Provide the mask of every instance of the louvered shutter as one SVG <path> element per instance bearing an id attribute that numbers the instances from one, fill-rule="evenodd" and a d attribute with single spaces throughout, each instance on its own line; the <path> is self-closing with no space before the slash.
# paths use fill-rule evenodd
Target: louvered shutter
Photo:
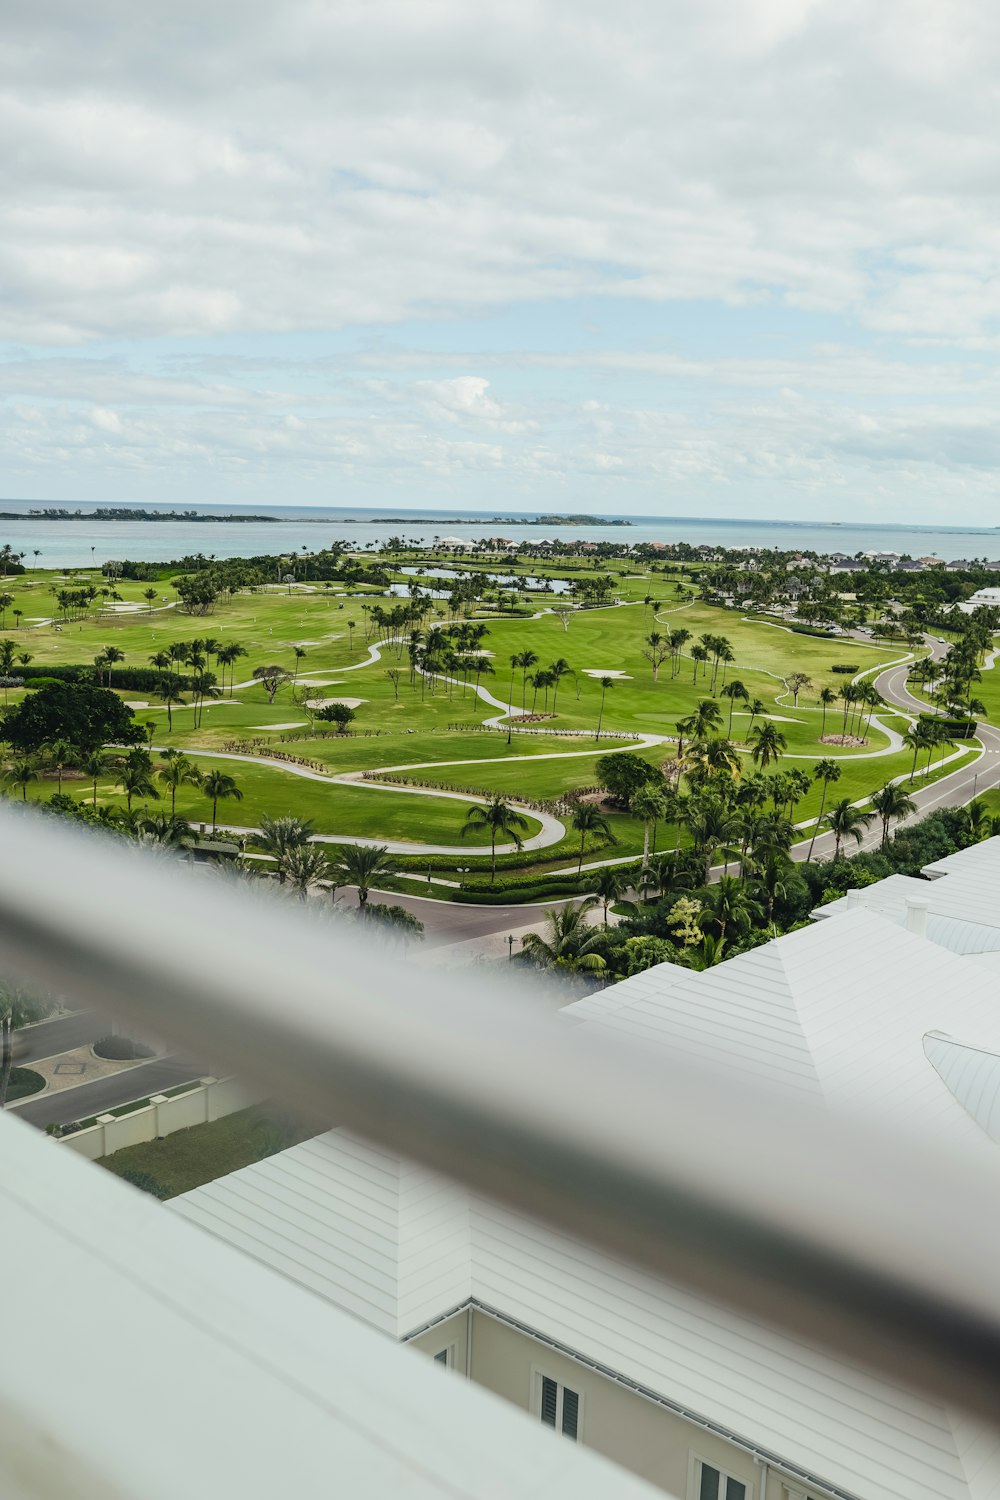
<path id="1" fill-rule="evenodd" d="M 567 1388 L 563 1389 L 562 1433 L 576 1441 L 578 1428 L 579 1397 L 577 1393 Z"/>
<path id="2" fill-rule="evenodd" d="M 546 1425 L 555 1428 L 556 1424 L 558 1387 L 556 1382 L 543 1375 L 542 1380 L 541 1405 L 541 1421 Z"/>

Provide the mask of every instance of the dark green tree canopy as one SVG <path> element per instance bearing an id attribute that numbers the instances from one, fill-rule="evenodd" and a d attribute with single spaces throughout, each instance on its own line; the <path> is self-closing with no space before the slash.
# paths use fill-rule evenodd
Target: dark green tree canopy
<path id="1" fill-rule="evenodd" d="M 625 751 L 602 756 L 596 763 L 596 772 L 599 782 L 615 800 L 629 806 L 634 793 L 642 786 L 652 783 L 662 783 L 662 777 L 654 767 L 633 752 Z"/>
<path id="2" fill-rule="evenodd" d="M 0 737 L 9 742 L 17 754 L 29 754 L 56 740 L 66 740 L 83 754 L 109 742 L 131 744 L 144 740 L 143 731 L 135 723 L 132 711 L 110 690 L 82 682 L 54 682 L 29 695 L 19 704 L 9 709 L 0 723 Z"/>

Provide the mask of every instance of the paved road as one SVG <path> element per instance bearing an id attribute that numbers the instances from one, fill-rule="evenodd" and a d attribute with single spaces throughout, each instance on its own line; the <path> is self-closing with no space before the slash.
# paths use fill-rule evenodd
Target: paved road
<path id="1" fill-rule="evenodd" d="M 178 1085 L 205 1075 L 205 1068 L 171 1057 L 157 1059 L 78 1087 L 47 1093 L 11 1110 L 19 1117 L 43 1130 L 50 1123 L 63 1124 L 104 1112 L 123 1104 Z"/>
<path id="2" fill-rule="evenodd" d="M 90 1043 L 111 1032 L 113 1023 L 91 1011 L 79 1011 L 23 1029 L 16 1033 L 16 1062 L 19 1066 L 58 1055 Z"/>
<path id="3" fill-rule="evenodd" d="M 425 950 L 503 932 L 521 929 L 532 923 L 542 924 L 548 911 L 559 905 L 517 905 L 475 906 L 395 893 L 373 893 L 370 899 L 373 904 L 400 905 L 424 923 L 425 933 L 421 948 Z M 338 900 L 354 900 L 353 892 L 343 888 Z"/>

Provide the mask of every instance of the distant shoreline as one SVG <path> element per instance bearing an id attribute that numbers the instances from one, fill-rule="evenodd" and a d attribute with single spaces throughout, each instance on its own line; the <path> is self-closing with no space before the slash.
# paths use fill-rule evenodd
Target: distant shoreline
<path id="1" fill-rule="evenodd" d="M 125 507 L 121 508 L 102 508 L 88 512 L 48 508 L 23 512 L 0 511 L 0 520 L 35 521 L 155 522 L 160 521 L 190 523 L 223 522 L 279 524 L 280 518 L 271 515 L 226 513 L 213 515 L 193 511 L 152 511 L 140 508 Z"/>
<path id="2" fill-rule="evenodd" d="M 0 521 L 83 521 L 92 522 L 253 523 L 288 524 L 288 518 L 262 513 L 209 513 L 193 510 L 154 510 L 132 507 L 101 507 L 91 511 L 47 507 L 22 511 L 0 511 Z M 336 524 L 401 526 L 412 525 L 492 526 L 516 524 L 522 526 L 603 526 L 628 527 L 634 525 L 631 520 L 585 515 L 560 516 L 547 514 L 532 518 L 490 517 L 449 518 L 447 523 L 436 517 L 410 516 L 367 517 L 349 516 L 336 519 Z M 328 516 L 302 517 L 296 516 L 295 525 L 329 525 L 333 519 Z"/>

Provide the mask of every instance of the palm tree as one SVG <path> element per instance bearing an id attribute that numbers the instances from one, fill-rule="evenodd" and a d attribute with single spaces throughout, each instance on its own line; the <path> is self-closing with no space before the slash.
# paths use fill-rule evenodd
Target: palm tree
<path id="1" fill-rule="evenodd" d="M 117 647 L 111 646 L 104 648 L 103 652 L 104 662 L 107 668 L 107 685 L 110 689 L 112 678 L 112 666 L 116 663 L 125 660 L 125 653 Z"/>
<path id="2" fill-rule="evenodd" d="M 730 928 L 746 933 L 755 918 L 759 918 L 762 913 L 759 903 L 749 894 L 745 883 L 740 877 L 723 874 L 715 884 L 709 887 L 702 899 L 702 922 L 706 918 L 716 926 L 719 939 L 724 942 Z"/>
<path id="3" fill-rule="evenodd" d="M 498 835 L 502 834 L 511 840 L 519 851 L 523 845 L 522 833 L 529 827 L 528 820 L 511 805 L 505 802 L 499 794 L 493 794 L 485 805 L 475 804 L 468 809 L 465 822 L 461 830 L 462 837 L 475 830 L 489 829 L 491 844 L 491 882 L 495 880 L 496 864 L 496 844 Z"/>
<path id="4" fill-rule="evenodd" d="M 712 698 L 699 700 L 694 712 L 691 717 L 691 728 L 690 732 L 695 739 L 707 739 L 712 731 L 720 727 L 722 722 L 722 711 Z"/>
<path id="5" fill-rule="evenodd" d="M 67 740 L 63 738 L 57 738 L 49 743 L 44 747 L 43 752 L 51 765 L 56 769 L 58 794 L 61 794 L 64 770 L 75 763 L 77 756 L 76 748 Z"/>
<path id="6" fill-rule="evenodd" d="M 832 805 L 825 817 L 825 822 L 835 838 L 834 860 L 841 858 L 841 847 L 844 838 L 852 838 L 857 845 L 861 844 L 865 830 L 875 817 L 875 813 L 865 812 L 852 805 L 848 798 L 844 798 Z"/>
<path id="7" fill-rule="evenodd" d="M 549 671 L 553 688 L 553 697 L 552 712 L 556 714 L 556 708 L 559 685 L 564 675 L 574 675 L 569 663 L 561 657 L 549 665 Z"/>
<path id="8" fill-rule="evenodd" d="M 176 705 L 183 705 L 185 701 L 180 691 L 179 679 L 173 676 L 163 676 L 154 694 L 167 706 L 168 720 L 168 733 L 172 733 L 172 707 Z"/>
<path id="9" fill-rule="evenodd" d="M 530 668 L 536 665 L 539 659 L 536 653 L 529 650 L 525 650 L 518 654 L 516 663 L 512 657 L 512 663 L 522 669 L 522 711 L 525 707 L 527 674 Z"/>
<path id="10" fill-rule="evenodd" d="M 157 778 L 170 788 L 171 800 L 171 817 L 176 816 L 176 793 L 183 784 L 199 785 L 201 781 L 201 772 L 193 762 L 183 755 L 175 751 L 167 751 L 162 753 L 165 763 L 157 773 Z"/>
<path id="11" fill-rule="evenodd" d="M 297 679 L 298 671 L 300 666 L 301 660 L 305 659 L 307 652 L 303 647 L 297 645 L 293 647 L 294 661 L 294 667 L 292 679 L 293 685 Z"/>
<path id="12" fill-rule="evenodd" d="M 665 791 L 654 783 L 647 783 L 637 788 L 630 801 L 630 811 L 643 820 L 643 847 L 642 870 L 646 869 L 649 862 L 650 834 L 651 827 L 666 816 L 667 802 Z"/>
<path id="13" fill-rule="evenodd" d="M 133 797 L 158 799 L 159 795 L 152 778 L 152 762 L 146 750 L 137 750 L 131 752 L 121 766 L 116 784 L 125 792 L 127 800 L 127 809 L 131 813 Z"/>
<path id="14" fill-rule="evenodd" d="M 842 769 L 836 761 L 828 758 L 820 760 L 815 766 L 813 774 L 815 780 L 822 782 L 821 802 L 809 847 L 807 855 L 807 862 L 811 861 L 817 832 L 823 820 L 825 804 L 829 786 L 839 780 L 842 774 Z"/>
<path id="15" fill-rule="evenodd" d="M 765 704 L 758 697 L 749 702 L 748 706 L 750 717 L 748 731 L 753 728 L 754 720 L 766 712 Z"/>
<path id="16" fill-rule="evenodd" d="M 576 807 L 571 819 L 571 825 L 580 835 L 580 851 L 578 865 L 578 874 L 581 872 L 585 841 L 588 833 L 604 835 L 610 843 L 615 841 L 608 819 L 601 813 L 595 804 L 583 802 Z"/>
<path id="17" fill-rule="evenodd" d="M 748 731 L 748 741 L 753 741 L 752 757 L 755 763 L 764 771 L 771 762 L 776 762 L 787 747 L 786 737 L 773 723 L 766 721 Z"/>
<path id="18" fill-rule="evenodd" d="M 30 761 L 23 759 L 15 761 L 4 773 L 3 778 L 5 784 L 13 789 L 19 787 L 22 792 L 22 800 L 26 802 L 27 798 L 27 786 L 38 779 L 38 772 Z"/>
<path id="19" fill-rule="evenodd" d="M 930 747 L 932 743 L 929 731 L 929 725 L 919 721 L 902 734 L 903 742 L 908 748 L 913 750 L 913 757 L 909 779 L 911 787 L 914 780 L 918 755 L 921 751 Z"/>
<path id="20" fill-rule="evenodd" d="M 787 898 L 795 867 L 788 854 L 778 848 L 768 848 L 759 861 L 755 856 L 753 868 L 754 877 L 764 892 L 766 903 L 766 918 L 768 925 L 773 927 L 775 900 Z"/>
<path id="21" fill-rule="evenodd" d="M 736 701 L 747 702 L 749 696 L 745 685 L 738 679 L 732 679 L 729 683 L 724 685 L 720 691 L 720 696 L 729 698 L 729 716 L 727 730 L 727 738 L 732 738 L 732 728 L 733 714 Z"/>
<path id="22" fill-rule="evenodd" d="M 730 852 L 730 847 L 739 835 L 739 821 L 718 795 L 713 793 L 699 794 L 686 799 L 685 822 L 703 862 L 703 884 L 708 883 L 712 859 L 717 850 L 725 848 L 727 859 L 734 856 L 735 851 Z"/>
<path id="23" fill-rule="evenodd" d="M 979 799 L 975 799 L 968 804 L 964 810 L 968 832 L 972 842 L 978 843 L 987 836 L 995 832 L 994 821 L 983 802 Z"/>
<path id="24" fill-rule="evenodd" d="M 338 885 L 351 885 L 357 888 L 359 907 L 364 907 L 367 903 L 370 890 L 377 880 L 392 875 L 397 867 L 396 861 L 390 856 L 386 846 L 349 844 L 338 846 L 336 855 L 330 866 L 330 873 Z"/>
<path id="25" fill-rule="evenodd" d="M 217 770 L 211 770 L 202 777 L 201 783 L 203 794 L 212 801 L 213 818 L 212 831 L 214 837 L 217 827 L 217 805 L 220 800 L 242 800 L 243 794 L 232 777 L 225 773 Z"/>
<path id="26" fill-rule="evenodd" d="M 290 815 L 273 818 L 265 813 L 261 818 L 258 840 L 263 849 L 275 859 L 280 883 L 285 882 L 290 856 L 294 850 L 302 848 L 309 843 L 313 833 L 313 822 Z"/>
<path id="27" fill-rule="evenodd" d="M 295 847 L 288 852 L 285 863 L 285 874 L 289 885 L 297 892 L 303 902 L 307 900 L 310 890 L 327 876 L 328 866 L 327 857 L 321 847 L 315 844 L 306 844 Z"/>
<path id="28" fill-rule="evenodd" d="M 594 741 L 599 741 L 603 719 L 606 693 L 609 688 L 613 688 L 614 684 L 614 680 L 609 676 L 605 675 L 599 679 L 601 688 L 601 699 L 598 723 Z"/>
<path id="29" fill-rule="evenodd" d="M 820 691 L 818 698 L 822 710 L 821 733 L 821 737 L 825 736 L 825 727 L 827 711 L 831 707 L 837 702 L 837 694 L 835 690 L 829 686 L 825 686 Z"/>
<path id="30" fill-rule="evenodd" d="M 596 904 L 596 897 L 589 896 L 576 903 L 571 903 L 546 915 L 548 932 L 546 938 L 535 932 L 528 933 L 522 941 L 522 950 L 537 965 L 544 968 L 557 967 L 599 972 L 606 968 L 606 960 L 593 950 L 598 938 L 597 932 L 589 927 L 585 920 L 587 912 Z"/>
<path id="31" fill-rule="evenodd" d="M 92 805 L 96 810 L 97 802 L 97 785 L 100 778 L 109 772 L 110 766 L 109 758 L 103 750 L 98 749 L 86 755 L 81 762 L 81 768 L 92 783 Z"/>
<path id="32" fill-rule="evenodd" d="M 883 830 L 881 845 L 882 853 L 888 848 L 890 821 L 898 822 L 916 811 L 917 804 L 898 782 L 889 781 L 871 797 L 871 806 L 882 820 Z"/>
<path id="33" fill-rule="evenodd" d="M 612 866 L 606 864 L 598 872 L 594 894 L 601 903 L 603 908 L 603 918 L 604 926 L 608 926 L 608 909 L 610 905 L 620 899 L 626 887 L 626 878 L 619 870 Z"/>

